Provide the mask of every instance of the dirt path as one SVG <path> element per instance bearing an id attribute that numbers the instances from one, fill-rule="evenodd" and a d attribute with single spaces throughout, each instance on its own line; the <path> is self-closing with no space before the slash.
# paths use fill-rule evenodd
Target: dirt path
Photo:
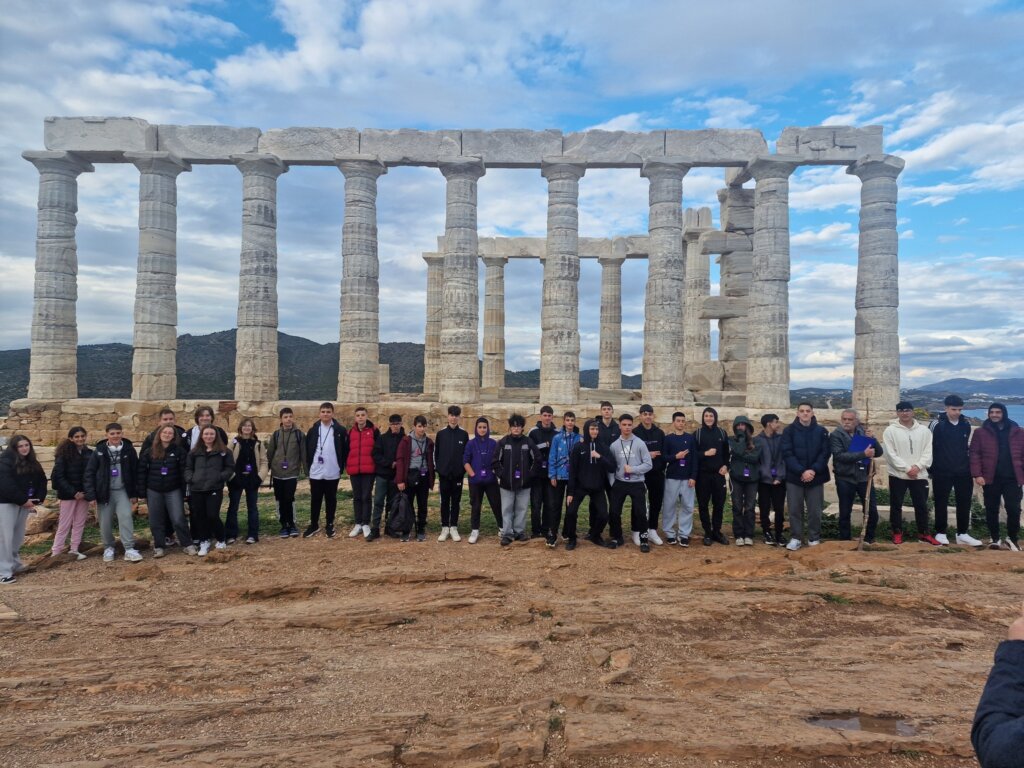
<path id="1" fill-rule="evenodd" d="M 1024 598 L 1024 557 L 1010 552 L 930 551 L 914 543 L 894 552 L 855 553 L 839 541 L 791 554 L 765 547 L 659 548 L 646 557 L 631 546 L 611 553 L 584 542 L 575 552 L 548 551 L 540 539 L 503 550 L 489 536 L 474 544 L 267 539 L 256 547 L 237 546 L 202 561 L 175 552 L 163 560 L 105 565 L 96 557 L 27 575 L 0 593 L 0 637 L 0 763 L 8 768 L 45 765 L 392 766 L 638 765 L 973 766 L 968 729 L 996 645 Z M 905 720 L 913 736 L 814 727 L 807 718 L 840 713 Z"/>

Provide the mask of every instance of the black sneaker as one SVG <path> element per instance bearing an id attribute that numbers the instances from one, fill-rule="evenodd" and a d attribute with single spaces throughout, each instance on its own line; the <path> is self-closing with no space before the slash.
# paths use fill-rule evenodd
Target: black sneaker
<path id="1" fill-rule="evenodd" d="M 400 541 L 403 542 L 409 542 L 409 534 L 405 533 L 400 536 Z"/>
<path id="2" fill-rule="evenodd" d="M 380 538 L 381 536 L 379 529 L 373 528 L 370 533 L 365 539 L 366 542 L 374 541 Z"/>
<path id="3" fill-rule="evenodd" d="M 10 576 L 0 577 L 0 584 L 11 584 L 17 581 L 16 576 Z"/>
<path id="4" fill-rule="evenodd" d="M 604 539 L 600 536 L 595 536 L 591 535 L 586 538 L 593 544 L 600 547 L 604 547 L 605 543 Z"/>
<path id="5" fill-rule="evenodd" d="M 729 540 L 722 532 L 718 532 L 714 534 L 713 539 L 716 542 L 723 545 L 729 545 Z"/>
<path id="6" fill-rule="evenodd" d="M 576 547 L 576 538 L 571 538 L 566 540 L 565 545 L 565 549 L 568 551 L 573 551 Z"/>
<path id="7" fill-rule="evenodd" d="M 705 534 L 702 541 L 704 546 L 711 546 L 712 542 L 712 538 L 710 536 L 706 535 Z"/>
<path id="8" fill-rule="evenodd" d="M 690 544 L 690 537 L 680 536 L 678 540 L 679 547 L 688 548 Z"/>
<path id="9" fill-rule="evenodd" d="M 511 537 L 506 536 L 502 536 L 500 540 L 500 544 L 502 547 L 506 547 L 510 546 L 513 540 Z"/>
<path id="10" fill-rule="evenodd" d="M 332 525 L 327 525 L 325 528 L 325 533 L 327 538 L 332 539 L 334 538 L 336 534 L 335 527 Z"/>
<path id="11" fill-rule="evenodd" d="M 616 549 L 620 546 L 615 539 L 609 539 L 604 542 L 603 546 L 608 549 L 612 550 Z"/>
<path id="12" fill-rule="evenodd" d="M 290 537 L 295 538 L 293 537 L 298 537 L 300 536 L 300 532 L 298 528 L 294 525 L 290 527 Z"/>
<path id="13" fill-rule="evenodd" d="M 777 544 L 776 540 L 772 533 L 767 530 L 764 534 L 764 543 L 769 546 L 776 546 Z"/>
<path id="14" fill-rule="evenodd" d="M 318 533 L 320 529 L 318 525 L 311 524 L 303 533 L 302 536 L 304 538 L 309 538 L 313 536 Z"/>
<path id="15" fill-rule="evenodd" d="M 651 551 L 649 541 L 642 538 L 640 546 L 640 553 L 648 553 Z"/>
<path id="16" fill-rule="evenodd" d="M 290 537 L 290 527 L 283 527 L 280 532 L 279 537 L 283 539 L 286 539 Z"/>
<path id="17" fill-rule="evenodd" d="M 514 540 L 519 542 L 523 542 L 528 541 L 532 538 L 538 538 L 538 536 L 534 536 L 528 537 L 524 532 L 514 536 Z M 543 538 L 543 535 L 539 536 Z"/>
<path id="18" fill-rule="evenodd" d="M 622 536 L 618 536 L 613 539 L 618 547 L 620 547 L 624 546 L 624 539 Z"/>
<path id="19" fill-rule="evenodd" d="M 677 544 L 677 539 L 674 537 L 667 537 L 664 543 L 667 545 L 673 545 Z"/>
<path id="20" fill-rule="evenodd" d="M 546 536 L 546 544 L 548 548 L 555 548 L 557 544 L 557 537 L 553 535 Z"/>
<path id="21" fill-rule="evenodd" d="M 416 541 L 419 542 L 425 542 L 426 538 L 425 532 L 420 531 L 422 532 L 417 532 L 416 537 Z"/>

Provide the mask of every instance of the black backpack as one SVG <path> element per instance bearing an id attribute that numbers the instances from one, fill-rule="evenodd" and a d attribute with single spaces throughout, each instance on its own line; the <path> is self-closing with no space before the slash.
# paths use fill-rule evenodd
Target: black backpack
<path id="1" fill-rule="evenodd" d="M 387 534 L 394 537 L 408 536 L 413 528 L 414 520 L 412 508 L 408 496 L 400 491 L 395 497 L 390 508 L 386 528 Z"/>

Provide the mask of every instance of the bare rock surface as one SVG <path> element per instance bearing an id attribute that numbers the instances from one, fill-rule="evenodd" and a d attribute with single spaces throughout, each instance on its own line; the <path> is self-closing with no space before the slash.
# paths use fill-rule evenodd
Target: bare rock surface
<path id="1" fill-rule="evenodd" d="M 539 540 L 502 549 L 487 535 L 477 545 L 455 544 L 272 539 L 198 560 L 174 550 L 158 562 L 104 564 L 98 557 L 28 573 L 4 588 L 0 610 L 0 709 L 9 725 L 0 730 L 0 763 L 8 768 L 45 765 L 392 766 L 751 766 L 970 766 L 970 721 L 997 643 L 1024 597 L 1024 563 L 1016 553 L 960 550 L 940 553 L 915 543 L 887 552 L 853 552 L 850 543 L 831 542 L 792 554 L 768 547 L 659 548 L 645 556 L 631 546 L 612 552 L 583 543 L 573 552 L 547 550 Z M 914 736 L 814 727 L 808 718 L 842 712 L 907 721 Z"/>

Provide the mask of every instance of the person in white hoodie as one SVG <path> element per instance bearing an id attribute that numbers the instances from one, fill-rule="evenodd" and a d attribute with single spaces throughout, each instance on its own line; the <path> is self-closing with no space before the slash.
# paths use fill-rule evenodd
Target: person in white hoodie
<path id="1" fill-rule="evenodd" d="M 893 543 L 899 545 L 903 542 L 902 519 L 902 505 L 905 494 L 909 491 L 914 510 L 919 541 L 938 547 L 941 543 L 929 533 L 928 492 L 928 469 L 932 462 L 932 433 L 925 425 L 915 421 L 913 403 L 902 400 L 896 407 L 898 418 L 890 423 L 883 435 L 884 456 L 887 464 L 890 496 L 890 522 L 892 530 Z"/>

